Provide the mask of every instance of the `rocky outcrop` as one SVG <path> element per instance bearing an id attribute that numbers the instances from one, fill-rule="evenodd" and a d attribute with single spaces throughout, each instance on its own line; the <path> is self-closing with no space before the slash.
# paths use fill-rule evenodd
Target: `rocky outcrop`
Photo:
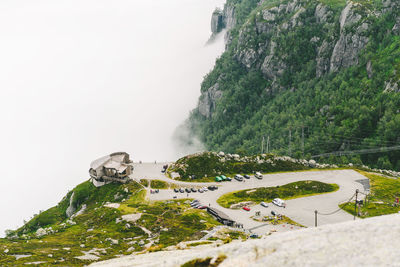
<path id="1" fill-rule="evenodd" d="M 217 8 L 213 13 L 212 15 L 211 24 L 211 28 L 212 34 L 217 34 L 225 27 L 224 20 L 224 16 L 222 10 Z"/>
<path id="2" fill-rule="evenodd" d="M 286 67 L 286 64 L 279 58 L 275 58 L 274 56 L 276 47 L 276 43 L 275 42 L 271 42 L 270 48 L 270 52 L 268 56 L 266 56 L 262 64 L 261 69 L 262 73 L 268 78 L 272 80 L 274 80 L 282 75 Z"/>
<path id="3" fill-rule="evenodd" d="M 372 63 L 370 59 L 367 63 L 366 68 L 367 74 L 369 79 L 370 77 L 370 80 L 373 76 L 373 72 Z"/>
<path id="4" fill-rule="evenodd" d="M 315 16 L 318 23 L 324 23 L 328 22 L 328 20 L 333 14 L 326 5 L 325 5 L 321 3 L 319 4 L 318 4 L 315 10 Z"/>
<path id="5" fill-rule="evenodd" d="M 393 26 L 392 31 L 395 35 L 400 35 L 400 17 L 398 17 L 395 25 Z"/>
<path id="6" fill-rule="evenodd" d="M 365 47 L 368 42 L 369 38 L 364 35 L 368 29 L 368 24 L 364 22 L 365 23 L 359 23 L 362 17 L 358 12 L 361 6 L 350 1 L 343 10 L 340 17 L 340 35 L 339 39 L 336 43 L 330 61 L 330 71 L 335 72 L 343 68 L 346 68 L 358 64 L 358 56 L 361 50 Z"/>
<path id="7" fill-rule="evenodd" d="M 398 93 L 400 93 L 400 87 L 398 83 L 398 82 L 391 81 L 387 81 L 386 83 L 385 81 L 385 87 L 384 92 L 387 93 L 393 92 Z"/>
<path id="8" fill-rule="evenodd" d="M 321 46 L 317 48 L 316 68 L 316 77 L 320 77 L 329 71 L 330 65 L 330 57 L 333 48 L 331 43 L 326 40 L 324 40 L 321 45 Z"/>
<path id="9" fill-rule="evenodd" d="M 209 41 L 207 42 L 212 42 L 215 38 L 218 33 L 225 29 L 226 33 L 224 37 L 226 46 L 227 45 L 229 45 L 232 39 L 230 34 L 230 30 L 234 28 L 236 25 L 237 21 L 235 15 L 235 7 L 232 3 L 229 3 L 225 4 L 224 9 L 222 10 L 218 8 L 213 12 L 211 20 L 211 28 L 212 34 Z"/>
<path id="10" fill-rule="evenodd" d="M 74 191 L 70 197 L 70 202 L 68 207 L 66 211 L 66 214 L 69 219 L 72 215 L 73 215 L 76 210 L 77 206 L 76 208 L 73 204 L 74 195 Z"/>
<path id="11" fill-rule="evenodd" d="M 221 98 L 222 96 L 222 91 L 219 90 L 219 85 L 217 82 L 216 84 L 209 88 L 207 91 L 203 92 L 200 98 L 198 106 L 198 110 L 200 114 L 207 118 L 210 118 L 212 114 L 215 109 L 217 100 Z"/>

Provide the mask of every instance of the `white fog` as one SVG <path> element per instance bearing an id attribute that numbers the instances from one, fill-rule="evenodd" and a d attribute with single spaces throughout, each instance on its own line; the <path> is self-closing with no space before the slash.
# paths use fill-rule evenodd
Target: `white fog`
<path id="1" fill-rule="evenodd" d="M 210 35 L 210 18 L 215 7 L 222 7 L 224 0 L 82 0 L 59 1 L 53 0 L 1 0 L 0 5 L 0 96 L 1 148 L 0 165 L 1 169 L 0 184 L 0 237 L 6 229 L 15 229 L 34 214 L 54 206 L 73 187 L 88 179 L 89 164 L 92 160 L 115 151 L 127 151 L 135 161 L 164 161 L 176 160 L 177 154 L 170 140 L 173 132 L 195 106 L 200 92 L 200 84 L 205 74 L 209 72 L 218 56 L 222 53 L 224 47 L 222 39 L 209 46 L 204 46 Z"/>

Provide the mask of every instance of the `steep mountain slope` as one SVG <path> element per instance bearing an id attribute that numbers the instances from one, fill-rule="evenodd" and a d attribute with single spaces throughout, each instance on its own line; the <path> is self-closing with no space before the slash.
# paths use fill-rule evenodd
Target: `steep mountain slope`
<path id="1" fill-rule="evenodd" d="M 209 150 L 254 154 L 260 152 L 261 140 L 265 137 L 265 147 L 268 141 L 269 150 L 279 154 L 288 154 L 294 156 L 309 156 L 332 151 L 343 151 L 398 146 L 400 142 L 400 3 L 395 0 L 360 0 L 354 1 L 334 0 L 227 0 L 224 10 L 213 14 L 214 32 L 226 28 L 226 51 L 216 62 L 214 69 L 206 76 L 202 84 L 198 107 L 192 112 L 188 121 L 192 133 L 197 134 Z M 365 163 L 374 167 L 400 170 L 400 151 L 337 157 L 332 155 L 328 160 L 335 163 Z"/>

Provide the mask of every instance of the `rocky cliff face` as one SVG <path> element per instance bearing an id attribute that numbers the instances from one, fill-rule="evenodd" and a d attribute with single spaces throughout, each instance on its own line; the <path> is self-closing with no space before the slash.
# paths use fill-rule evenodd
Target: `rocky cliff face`
<path id="1" fill-rule="evenodd" d="M 225 28 L 224 20 L 224 16 L 223 11 L 217 8 L 213 13 L 212 15 L 211 22 L 211 30 L 212 34 L 217 34 L 224 28 Z"/>
<path id="2" fill-rule="evenodd" d="M 382 144 L 381 140 L 388 144 L 399 144 L 400 120 L 399 100 L 400 76 L 400 0 L 368 1 L 352 0 L 228 0 L 223 8 L 214 19 L 214 31 L 223 25 L 226 30 L 226 51 L 217 61 L 215 67 L 204 79 L 198 106 L 191 115 L 194 131 L 210 150 L 222 150 L 231 152 L 244 151 L 250 153 L 258 152 L 263 135 L 274 135 L 274 153 L 293 153 L 293 149 L 288 149 L 289 129 L 295 127 L 309 129 L 305 143 L 305 154 L 315 155 L 335 151 L 364 149 L 374 139 L 373 145 Z M 378 168 L 386 168 L 391 165 L 400 170 L 400 151 L 389 155 L 361 156 L 363 162 Z M 296 153 L 303 153 L 298 129 L 295 137 Z M 355 145 L 343 145 L 346 141 L 338 135 L 361 140 Z M 323 145 L 314 145 L 324 139 Z M 375 164 L 380 156 L 380 164 Z"/>
<path id="3" fill-rule="evenodd" d="M 222 91 L 219 90 L 219 85 L 220 84 L 216 83 L 205 92 L 204 92 L 200 98 L 198 106 L 198 111 L 199 109 L 200 114 L 207 118 L 210 118 L 212 114 L 215 109 L 217 100 L 221 98 L 222 96 Z"/>
<path id="4" fill-rule="evenodd" d="M 395 0 L 385 0 L 380 9 L 358 1 L 348 0 L 342 8 L 333 7 L 313 0 L 296 0 L 273 2 L 266 0 L 262 0 L 252 12 L 251 18 L 246 20 L 241 26 L 237 24 L 236 6 L 233 1 L 228 0 L 223 10 L 219 10 L 213 13 L 212 20 L 212 33 L 219 33 L 223 28 L 227 30 L 225 41 L 227 50 L 232 50 L 233 58 L 248 70 L 258 70 L 263 74 L 266 81 L 270 82 L 271 86 L 266 88 L 267 91 L 274 91 L 286 89 L 279 80 L 293 74 L 301 65 L 313 61 L 315 65 L 314 73 L 317 78 L 330 73 L 334 73 L 355 65 L 359 64 L 359 56 L 368 44 L 372 33 L 371 24 L 378 18 L 399 8 L 399 3 Z M 218 84 L 213 84 L 203 92 L 200 98 L 198 108 L 199 113 L 206 118 L 210 118 L 219 100 L 222 96 L 222 91 L 218 89 Z M 400 16 L 398 16 L 396 24 L 391 28 L 394 34 L 400 35 Z M 296 43 L 296 34 L 306 34 L 308 38 L 307 42 Z M 373 71 L 371 63 L 366 67 L 370 78 Z M 303 48 L 307 51 L 307 55 L 297 54 Z M 286 47 L 289 41 L 293 47 Z"/>

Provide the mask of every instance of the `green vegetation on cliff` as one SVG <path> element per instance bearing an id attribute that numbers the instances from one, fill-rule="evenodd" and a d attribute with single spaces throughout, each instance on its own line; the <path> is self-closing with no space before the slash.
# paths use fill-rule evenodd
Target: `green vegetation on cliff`
<path id="1" fill-rule="evenodd" d="M 228 32 L 228 44 L 225 53 L 217 60 L 214 68 L 205 78 L 202 84 L 199 105 L 190 116 L 190 128 L 206 145 L 208 150 L 244 154 L 259 154 L 262 137 L 269 138 L 271 152 L 298 157 L 307 156 L 336 151 L 343 151 L 395 146 L 400 144 L 400 8 L 399 1 L 355 1 L 347 3 L 343 0 L 265 0 L 258 6 L 251 0 L 228 0 L 225 9 L 234 6 L 236 26 Z M 373 167 L 400 170 L 400 151 L 346 156 L 332 156 L 324 160 L 334 163 L 364 163 Z"/>

